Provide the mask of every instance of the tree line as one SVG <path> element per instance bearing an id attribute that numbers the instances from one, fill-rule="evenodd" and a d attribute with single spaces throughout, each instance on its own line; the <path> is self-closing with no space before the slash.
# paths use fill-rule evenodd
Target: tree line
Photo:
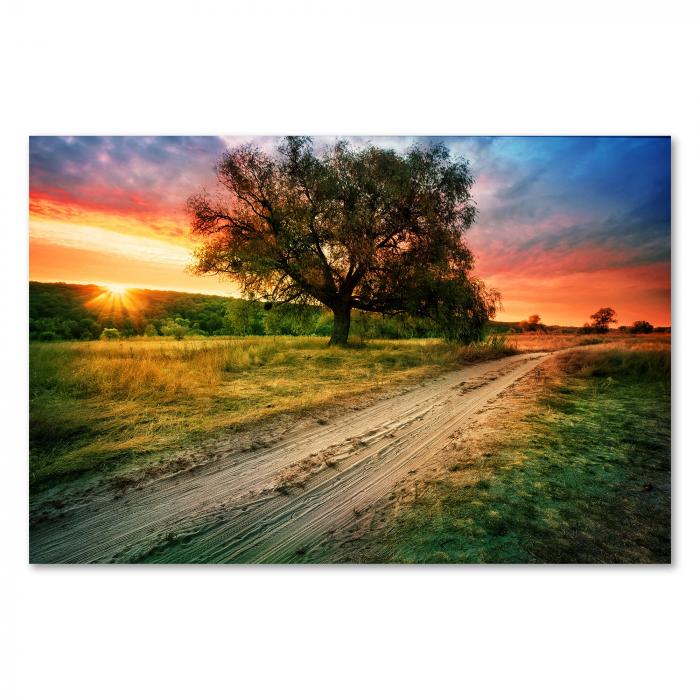
<path id="1" fill-rule="evenodd" d="M 603 307 L 590 315 L 591 322 L 585 322 L 581 328 L 569 329 L 581 334 L 604 334 L 610 332 L 610 326 L 618 323 L 617 312 L 610 307 Z M 561 330 L 560 326 L 547 326 L 543 324 L 540 315 L 534 314 L 519 322 L 513 330 L 521 332 L 547 332 Z M 634 321 L 630 326 L 622 325 L 618 327 L 618 331 L 636 334 L 643 334 L 655 332 L 670 332 L 670 327 L 655 327 L 649 322 L 645 320 Z"/>
<path id="2" fill-rule="evenodd" d="M 98 303 L 105 290 L 96 285 L 30 282 L 29 307 L 29 335 L 31 340 L 89 340 L 139 336 L 164 336 L 178 339 L 189 336 L 264 335 L 305 335 L 330 336 L 334 322 L 333 313 L 319 306 L 304 304 L 277 305 L 246 299 L 229 298 L 210 295 L 150 290 L 128 290 L 123 299 L 109 299 L 103 304 Z M 412 317 L 406 314 L 385 317 L 380 314 L 353 310 L 350 331 L 354 337 L 397 339 L 439 337 L 441 332 L 437 324 L 428 319 Z"/>
<path id="3" fill-rule="evenodd" d="M 248 299 L 237 299 L 211 295 L 151 290 L 129 290 L 123 300 L 116 299 L 105 304 L 96 303 L 105 293 L 104 288 L 94 285 L 30 282 L 29 307 L 29 334 L 31 340 L 89 340 L 139 336 L 159 336 L 182 338 L 189 336 L 298 335 L 330 336 L 335 320 L 332 312 L 320 306 L 305 304 L 276 305 Z M 429 319 L 403 314 L 388 316 L 353 309 L 349 334 L 360 339 L 370 338 L 399 339 L 442 337 L 443 331 L 439 324 Z M 485 333 L 527 332 L 607 333 L 616 313 L 611 309 L 601 309 L 590 317 L 592 321 L 579 328 L 545 325 L 537 313 L 520 322 L 489 322 Z M 670 331 L 665 327 L 656 327 L 641 319 L 628 326 L 619 326 L 619 332 L 644 333 Z"/>

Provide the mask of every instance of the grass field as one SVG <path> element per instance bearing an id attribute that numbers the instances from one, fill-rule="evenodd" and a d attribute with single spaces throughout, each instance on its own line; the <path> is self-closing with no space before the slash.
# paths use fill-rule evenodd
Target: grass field
<path id="1" fill-rule="evenodd" d="M 522 352 L 550 352 L 574 347 L 603 346 L 610 348 L 615 347 L 628 348 L 644 346 L 666 348 L 670 343 L 670 335 L 665 333 L 636 335 L 624 333 L 612 332 L 606 335 L 586 335 L 555 333 L 534 333 L 510 334 L 506 335 L 507 342 Z"/>
<path id="2" fill-rule="evenodd" d="M 670 467 L 670 337 L 632 339 L 566 352 L 554 358 L 545 374 L 528 378 L 503 415 L 495 411 L 487 417 L 487 427 L 442 477 L 428 483 L 417 500 L 399 508 L 369 544 L 349 558 L 356 561 L 512 563 L 539 562 L 670 562 L 671 471 Z"/>
<path id="3" fill-rule="evenodd" d="M 363 395 L 371 395 L 402 384 L 416 382 L 463 362 L 497 357 L 512 351 L 499 341 L 466 348 L 434 340 L 373 341 L 345 349 L 327 348 L 325 339 L 313 337 L 252 337 L 244 338 L 201 338 L 178 341 L 161 338 L 139 338 L 117 341 L 30 343 L 30 482 L 34 484 L 87 472 L 102 473 L 144 464 L 144 459 L 283 414 L 297 414 L 346 404 Z"/>

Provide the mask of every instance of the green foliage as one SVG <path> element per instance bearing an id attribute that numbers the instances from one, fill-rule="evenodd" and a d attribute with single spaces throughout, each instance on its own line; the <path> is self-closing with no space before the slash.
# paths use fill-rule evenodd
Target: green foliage
<path id="1" fill-rule="evenodd" d="M 264 315 L 262 305 L 250 298 L 235 301 L 230 303 L 228 308 L 224 327 L 226 331 L 232 335 L 238 335 L 242 336 L 253 335 L 265 335 Z"/>
<path id="2" fill-rule="evenodd" d="M 161 334 L 165 336 L 171 336 L 178 340 L 182 340 L 187 335 L 191 333 L 190 323 L 188 319 L 178 317 L 174 319 L 168 317 L 161 325 Z"/>
<path id="3" fill-rule="evenodd" d="M 281 140 L 275 157 L 248 143 L 224 152 L 215 167 L 224 193 L 213 197 L 202 191 L 187 200 L 193 233 L 201 239 L 194 271 L 200 274 L 216 274 L 233 279 L 244 292 L 271 302 L 320 304 L 335 312 L 330 344 L 347 343 L 351 308 L 389 314 L 404 313 L 433 320 L 447 338 L 467 344 L 483 338 L 485 323 L 495 315 L 500 296 L 473 275 L 474 258 L 463 237 L 476 218 L 476 207 L 471 195 L 474 180 L 467 160 L 453 157 L 445 144 L 415 145 L 402 153 L 377 146 L 355 147 L 342 140 L 325 149 L 314 149 L 311 138 L 291 137 Z M 267 333 L 298 334 L 298 324 L 288 316 L 274 314 L 265 320 Z"/>
<path id="4" fill-rule="evenodd" d="M 100 336 L 100 340 L 114 340 L 120 338 L 120 333 L 118 329 L 114 328 L 104 328 Z"/>
<path id="5" fill-rule="evenodd" d="M 333 328 L 333 314 L 322 307 L 304 304 L 267 305 L 249 298 L 240 299 L 194 294 L 148 290 L 128 290 L 133 311 L 131 316 L 102 315 L 91 303 L 103 293 L 102 288 L 92 285 L 74 285 L 30 282 L 30 340 L 46 340 L 99 339 L 104 328 L 115 328 L 123 338 L 137 335 L 182 338 L 192 335 L 237 336 L 258 335 L 329 336 Z M 441 337 L 445 335 L 439 324 L 430 319 L 413 317 L 406 313 L 389 316 L 354 310 L 349 333 L 362 341 L 372 339 L 403 339 Z"/>
<path id="6" fill-rule="evenodd" d="M 148 467 L 148 457 L 176 448 L 199 444 L 226 431 L 252 425 L 279 415 L 298 415 L 321 408 L 343 406 L 354 397 L 374 394 L 391 386 L 418 382 L 461 363 L 459 347 L 436 340 L 375 341 L 350 349 L 329 349 L 325 338 L 260 337 L 230 338 L 187 336 L 181 341 L 170 338 L 132 338 L 110 343 L 31 343 L 30 348 L 30 475 L 33 484 L 83 473 L 110 473 L 125 465 L 138 471 Z"/>
<path id="7" fill-rule="evenodd" d="M 316 326 L 316 322 L 321 310 L 320 308 L 301 304 L 290 304 L 286 305 L 274 305 L 265 313 L 264 322 L 265 334 L 270 335 L 285 335 L 296 336 L 312 334 Z"/>
<path id="8" fill-rule="evenodd" d="M 55 332 L 51 331 L 45 331 L 40 331 L 38 336 L 39 340 L 47 342 L 59 339 L 59 336 Z"/>

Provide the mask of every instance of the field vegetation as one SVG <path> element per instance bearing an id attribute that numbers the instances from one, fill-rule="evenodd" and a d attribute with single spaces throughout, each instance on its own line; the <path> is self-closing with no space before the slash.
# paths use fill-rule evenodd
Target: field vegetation
<path id="1" fill-rule="evenodd" d="M 465 347 L 432 339 L 358 342 L 346 349 L 328 348 L 326 339 L 311 337 L 186 338 L 182 340 L 152 337 L 84 342 L 33 342 L 30 346 L 30 479 L 32 484 L 85 472 L 102 473 L 136 465 L 143 466 L 147 458 L 281 415 L 301 415 L 314 410 L 338 408 L 367 395 L 376 395 L 399 385 L 416 382 L 462 363 L 498 357 L 515 351 L 499 336 L 486 342 Z"/>
<path id="2" fill-rule="evenodd" d="M 604 336 L 593 336 L 564 333 L 554 333 L 532 332 L 507 334 L 505 342 L 523 352 L 550 352 L 577 347 L 601 346 L 607 349 L 618 348 L 629 348 L 668 349 L 670 342 L 670 333 L 638 334 L 632 334 L 625 332 L 612 331 Z"/>
<path id="3" fill-rule="evenodd" d="M 379 530 L 370 544 L 350 558 L 357 561 L 513 563 L 540 562 L 637 562 L 658 563 L 670 561 L 671 466 L 670 461 L 670 338 L 638 339 L 569 350 L 554 357 L 541 373 L 527 378 L 504 413 L 491 412 L 486 430 L 442 476 L 426 484 L 417 500 L 398 510 L 387 526 Z"/>

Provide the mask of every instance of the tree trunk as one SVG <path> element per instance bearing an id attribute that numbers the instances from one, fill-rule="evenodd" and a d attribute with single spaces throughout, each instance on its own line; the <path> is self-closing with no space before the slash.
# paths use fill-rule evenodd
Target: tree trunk
<path id="1" fill-rule="evenodd" d="M 347 345 L 351 319 L 351 306 L 341 306 L 334 309 L 334 324 L 332 334 L 328 345 L 338 345 L 343 346 Z"/>

